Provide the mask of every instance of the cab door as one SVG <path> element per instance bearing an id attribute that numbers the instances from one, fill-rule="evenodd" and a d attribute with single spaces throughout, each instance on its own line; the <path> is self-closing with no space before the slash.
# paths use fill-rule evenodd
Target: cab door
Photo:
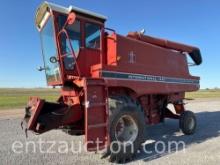
<path id="1" fill-rule="evenodd" d="M 58 44 L 60 55 L 61 65 L 64 82 L 67 79 L 66 75 L 79 76 L 79 72 L 78 72 L 76 64 L 77 64 L 77 59 L 81 51 L 82 43 L 82 30 L 81 32 L 82 27 L 82 23 L 80 19 L 76 19 L 74 23 L 65 27 L 66 33 L 62 33 L 60 34 L 58 39 L 59 44 Z M 57 33 L 62 29 L 64 24 L 65 24 L 67 17 L 66 15 L 60 15 L 57 17 L 58 23 L 58 28 Z"/>

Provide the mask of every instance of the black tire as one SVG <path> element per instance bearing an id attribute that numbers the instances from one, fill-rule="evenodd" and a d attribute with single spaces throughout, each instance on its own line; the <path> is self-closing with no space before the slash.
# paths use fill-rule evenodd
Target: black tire
<path id="1" fill-rule="evenodd" d="M 193 112 L 189 111 L 185 111 L 180 115 L 179 126 L 180 128 L 185 135 L 190 135 L 194 134 L 196 129 L 197 123 L 196 118 Z"/>
<path id="2" fill-rule="evenodd" d="M 143 113 L 137 104 L 127 97 L 116 98 L 118 99 L 114 101 L 116 105 L 117 106 L 110 106 L 110 129 L 109 127 L 110 135 L 111 147 L 110 151 L 110 156 L 109 160 L 110 162 L 123 163 L 131 160 L 135 154 L 136 154 L 144 141 L 145 135 L 145 126 L 144 115 Z M 124 117 L 125 116 L 132 119 L 136 125 L 138 129 L 136 139 L 132 142 L 132 146 L 131 144 L 125 145 L 119 142 L 117 138 L 115 133 L 116 131 L 116 126 L 119 120 Z M 112 152 L 111 150 L 115 151 L 119 151 L 117 152 Z"/>

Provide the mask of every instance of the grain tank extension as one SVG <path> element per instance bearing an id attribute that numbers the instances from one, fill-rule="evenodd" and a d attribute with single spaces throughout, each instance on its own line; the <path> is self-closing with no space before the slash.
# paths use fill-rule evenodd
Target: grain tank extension
<path id="1" fill-rule="evenodd" d="M 25 118 L 22 124 L 26 124 L 26 129 L 39 134 L 44 133 L 53 129 L 61 129 L 71 135 L 85 135 L 85 141 L 88 151 L 93 151 L 107 149 L 103 157 L 109 156 L 110 162 L 122 162 L 126 161 L 132 157 L 146 139 L 145 132 L 145 125 L 154 125 L 163 122 L 165 118 L 170 118 L 179 120 L 179 126 L 183 133 L 187 135 L 194 134 L 196 127 L 196 118 L 192 111 L 185 111 L 184 104 L 185 92 L 198 91 L 200 78 L 189 74 L 188 55 L 196 65 L 202 64 L 202 60 L 199 48 L 179 43 L 147 36 L 139 32 L 131 32 L 125 36 L 118 34 L 113 30 L 105 27 L 106 17 L 102 15 L 72 6 L 67 8 L 47 2 L 43 2 L 37 10 L 35 23 L 40 35 L 44 62 L 44 66 L 38 70 L 45 71 L 48 86 L 60 86 L 60 97 L 54 103 L 35 97 L 31 97 L 26 108 Z M 119 147 L 123 148 L 118 153 L 114 153 L 109 149 L 112 142 L 118 142 L 113 145 L 113 150 Z M 171 111 L 168 107 L 168 103 L 174 106 L 175 112 Z M 130 149 L 132 144 L 134 152 Z M 96 143 L 99 138 L 99 144 Z"/>

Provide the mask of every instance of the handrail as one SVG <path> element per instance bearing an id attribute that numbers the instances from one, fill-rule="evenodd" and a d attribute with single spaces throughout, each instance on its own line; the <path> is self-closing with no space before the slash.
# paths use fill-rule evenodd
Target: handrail
<path id="1" fill-rule="evenodd" d="M 104 27 L 104 29 L 110 31 L 114 33 L 116 33 L 116 31 L 114 29 L 110 28 Z"/>
<path id="2" fill-rule="evenodd" d="M 59 40 L 60 42 L 59 38 L 62 33 L 64 33 L 66 37 L 66 38 L 68 41 L 71 51 L 71 53 L 75 61 L 76 66 L 78 75 L 79 75 L 79 78 L 81 78 L 81 75 L 79 67 L 77 62 L 77 58 L 76 58 L 74 50 L 71 43 L 70 38 L 66 29 L 62 28 L 57 35 L 58 47 L 60 54 L 61 52 L 61 50 Z M 64 54 L 61 54 L 61 58 L 63 55 Z"/>

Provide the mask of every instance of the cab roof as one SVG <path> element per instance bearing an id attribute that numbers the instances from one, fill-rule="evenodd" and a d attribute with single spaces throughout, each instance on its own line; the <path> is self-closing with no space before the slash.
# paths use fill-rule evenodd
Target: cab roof
<path id="1" fill-rule="evenodd" d="M 48 11 L 51 12 L 53 11 L 65 14 L 69 14 L 72 11 L 85 16 L 97 19 L 103 22 L 105 22 L 107 18 L 106 16 L 93 12 L 83 9 L 73 6 L 69 6 L 68 8 L 55 4 L 45 1 L 38 7 L 36 14 L 35 20 L 35 24 L 39 31 L 41 28 L 41 23 L 44 18 L 45 15 Z"/>

